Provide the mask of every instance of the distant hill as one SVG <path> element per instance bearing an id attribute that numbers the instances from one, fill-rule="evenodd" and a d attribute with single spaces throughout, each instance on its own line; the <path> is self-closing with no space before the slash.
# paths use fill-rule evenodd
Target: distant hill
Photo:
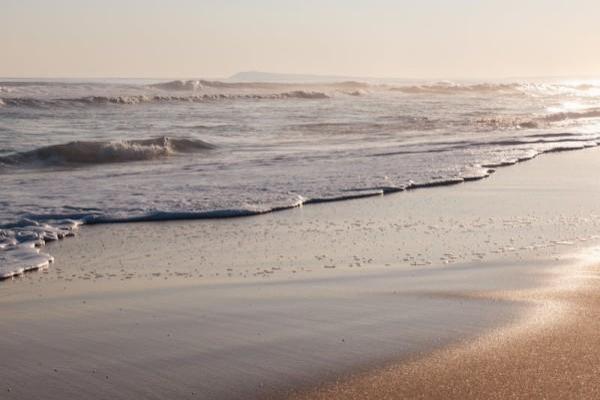
<path id="1" fill-rule="evenodd" d="M 372 80 L 372 78 L 324 75 L 298 74 L 275 73 L 255 71 L 243 71 L 235 74 L 227 79 L 228 81 L 241 82 L 271 82 L 280 83 L 284 82 L 293 83 L 315 83 L 341 81 L 367 81 Z"/>

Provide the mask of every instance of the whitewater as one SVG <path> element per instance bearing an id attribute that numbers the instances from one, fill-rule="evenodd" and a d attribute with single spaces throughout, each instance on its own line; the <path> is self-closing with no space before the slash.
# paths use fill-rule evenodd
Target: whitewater
<path id="1" fill-rule="evenodd" d="M 81 224 L 235 217 L 261 214 L 319 202 L 337 201 L 481 179 L 489 176 L 496 168 L 531 159 L 545 153 L 597 146 L 600 141 L 600 82 L 576 80 L 530 80 L 499 82 L 352 81 L 299 83 L 240 82 L 231 80 L 26 80 L 0 79 L 0 278 L 9 278 L 31 270 L 45 268 L 54 260 L 42 250 L 46 242 L 72 236 Z"/>

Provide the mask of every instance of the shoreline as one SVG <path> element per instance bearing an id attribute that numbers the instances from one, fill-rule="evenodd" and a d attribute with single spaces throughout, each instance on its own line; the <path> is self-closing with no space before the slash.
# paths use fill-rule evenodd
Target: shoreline
<path id="1" fill-rule="evenodd" d="M 74 387 L 90 399 L 284 397 L 292 391 L 300 392 L 360 373 L 366 374 L 402 360 L 419 360 L 518 324 L 523 315 L 536 310 L 536 303 L 506 294 L 530 293 L 553 287 L 555 278 L 575 262 L 569 255 L 600 243 L 600 187 L 593 173 L 599 149 L 549 156 L 497 173 L 496 179 L 474 184 L 407 192 L 406 196 L 390 196 L 314 206 L 265 215 L 260 218 L 84 226 L 76 238 L 50 244 L 57 263 L 43 273 L 27 275 L 0 285 L 0 302 L 7 310 L 0 327 L 10 334 L 0 339 L 0 349 L 8 361 L 0 379 L 10 383 L 10 398 L 32 398 L 42 393 L 50 399 L 71 395 Z"/>
<path id="2" fill-rule="evenodd" d="M 265 210 L 230 209 L 195 212 L 157 212 L 151 215 L 135 216 L 123 218 L 110 218 L 99 216 L 91 216 L 81 219 L 62 216 L 59 219 L 65 219 L 70 222 L 62 223 L 57 227 L 50 226 L 46 228 L 46 239 L 25 243 L 17 243 L 18 252 L 29 252 L 26 263 L 18 262 L 19 266 L 4 268 L 0 265 L 0 282 L 28 273 L 46 269 L 55 260 L 51 254 L 41 252 L 45 245 L 53 242 L 74 236 L 79 226 L 88 226 L 108 224 L 160 222 L 213 220 L 221 220 L 235 218 L 254 217 L 288 211 L 308 205 L 316 205 L 386 196 L 394 194 L 422 189 L 428 189 L 452 186 L 484 180 L 491 177 L 499 168 L 505 168 L 518 165 L 544 155 L 591 149 L 600 146 L 597 142 L 593 145 L 586 143 L 573 146 L 561 146 L 543 150 L 529 156 L 493 164 L 486 164 L 476 167 L 483 169 L 480 175 L 458 177 L 444 180 L 416 183 L 411 181 L 404 186 L 375 188 L 340 197 L 303 199 L 300 195 L 298 201 L 293 205 L 275 207 Z M 5 225 L 5 229 L 15 228 L 19 223 Z M 5 260 L 11 260 L 10 254 Z"/>

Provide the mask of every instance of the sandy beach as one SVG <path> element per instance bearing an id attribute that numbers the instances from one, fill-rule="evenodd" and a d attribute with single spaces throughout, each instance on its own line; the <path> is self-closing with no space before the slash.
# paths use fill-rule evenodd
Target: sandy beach
<path id="1" fill-rule="evenodd" d="M 578 284 L 525 293 L 517 292 L 509 295 L 524 300 L 534 300 L 551 309 L 539 312 L 553 314 L 539 320 L 523 321 L 523 325 L 511 326 L 469 343 L 434 352 L 426 357 L 373 371 L 292 397 L 296 399 L 406 399 L 518 399 L 533 398 L 556 399 L 591 399 L 600 397 L 600 386 L 598 382 L 600 355 L 597 349 L 600 344 L 598 337 L 599 324 L 600 288 L 598 282 L 600 268 L 587 266 L 576 271 Z"/>
<path id="2" fill-rule="evenodd" d="M 600 399 L 600 72 L 598 1 L 269 1 L 9 0 L 0 5 L 0 400 L 422 400 Z"/>
<path id="3" fill-rule="evenodd" d="M 84 226 L 76 237 L 48 245 L 57 261 L 47 270 L 0 283 L 2 380 L 1 398 L 176 399 L 199 398 L 594 398 L 598 395 L 597 370 L 597 254 L 593 251 L 600 241 L 600 184 L 594 173 L 600 165 L 598 148 L 543 156 L 534 161 L 500 170 L 484 181 L 352 201 L 315 205 L 261 216 L 235 219 Z"/>

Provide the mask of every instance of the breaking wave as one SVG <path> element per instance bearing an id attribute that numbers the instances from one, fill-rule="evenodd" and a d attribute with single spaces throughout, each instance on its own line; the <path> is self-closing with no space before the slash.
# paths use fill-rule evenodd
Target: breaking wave
<path id="1" fill-rule="evenodd" d="M 146 103 L 159 103 L 180 102 L 197 103 L 221 100 L 266 100 L 289 99 L 327 99 L 331 97 L 324 92 L 314 91 L 296 90 L 292 91 L 270 94 L 208 94 L 184 96 L 138 95 L 126 96 L 89 96 L 74 98 L 68 98 L 48 99 L 29 97 L 18 97 L 0 98 L 0 107 L 4 106 L 23 107 L 37 107 L 41 108 L 48 107 L 85 106 L 116 105 L 132 105 Z"/>
<path id="2" fill-rule="evenodd" d="M 0 157 L 0 165 L 11 166 L 33 166 L 37 165 L 52 166 L 75 164 L 87 165 L 148 160 L 164 157 L 179 153 L 190 153 L 204 151 L 214 148 L 214 146 L 201 140 L 180 138 L 160 137 L 150 139 L 114 141 L 77 141 L 61 144 L 42 147 L 31 151 L 16 153 Z"/>
<path id="3" fill-rule="evenodd" d="M 544 119 L 549 122 L 559 122 L 569 120 L 581 119 L 594 118 L 600 118 L 600 108 L 595 108 L 579 112 L 563 112 L 547 115 Z"/>
<path id="4" fill-rule="evenodd" d="M 149 85 L 149 86 L 165 90 L 195 90 L 201 87 L 200 81 L 194 80 L 177 80 L 171 81 Z"/>
<path id="5" fill-rule="evenodd" d="M 213 80 L 176 80 L 172 81 L 148 85 L 151 87 L 159 88 L 165 90 L 194 90 L 204 88 L 231 89 L 245 90 L 246 89 L 273 90 L 287 90 L 309 88 L 321 88 L 333 90 L 365 90 L 372 86 L 368 83 L 355 81 L 346 81 L 317 84 L 307 84 L 272 82 L 229 82 Z"/>
<path id="6" fill-rule="evenodd" d="M 587 119 L 600 118 L 600 108 L 594 108 L 583 111 L 575 112 L 562 112 L 554 113 L 543 116 L 531 118 L 513 117 L 496 117 L 480 118 L 475 121 L 478 125 L 486 126 L 496 129 L 512 128 L 525 129 L 534 129 L 548 126 L 553 123 L 557 123 L 572 120 Z"/>
<path id="7" fill-rule="evenodd" d="M 468 93 L 492 93 L 496 92 L 515 93 L 521 92 L 522 88 L 522 85 L 518 83 L 496 84 L 491 83 L 471 84 L 459 84 L 451 82 L 437 82 L 439 83 L 417 85 L 401 86 L 394 86 L 389 89 L 392 91 L 396 91 L 411 94 L 422 94 L 420 93 L 441 94 Z"/>

